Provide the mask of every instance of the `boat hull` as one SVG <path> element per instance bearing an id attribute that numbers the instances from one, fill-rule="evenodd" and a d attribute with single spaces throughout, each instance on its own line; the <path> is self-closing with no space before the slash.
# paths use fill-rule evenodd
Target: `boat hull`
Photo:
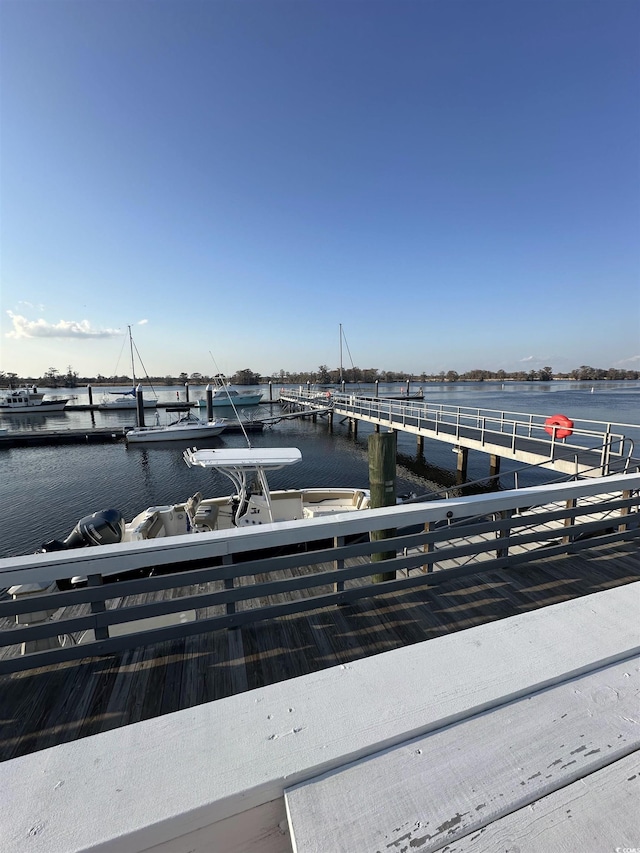
<path id="1" fill-rule="evenodd" d="M 212 398 L 212 407 L 218 407 L 243 406 L 255 405 L 259 404 L 263 395 L 262 391 L 251 394 L 241 394 L 228 396 L 224 393 Z M 200 407 L 207 407 L 207 400 L 203 398 L 197 402 Z"/>
<path id="2" fill-rule="evenodd" d="M 18 414 L 22 413 L 39 414 L 64 411 L 69 399 L 60 399 L 62 400 L 41 401 L 37 401 L 21 404 L 0 404 L 0 414 Z"/>
<path id="3" fill-rule="evenodd" d="M 138 443 L 161 442 L 180 440 L 199 440 L 220 435 L 225 429 L 225 425 L 205 425 L 199 426 L 189 425 L 184 427 L 168 428 L 159 427 L 137 428 L 128 432 L 125 437 L 127 443 Z"/>
<path id="4" fill-rule="evenodd" d="M 131 398 L 131 400 L 126 399 L 103 402 L 98 405 L 98 410 L 136 410 L 137 402 L 135 398 Z M 149 400 L 145 399 L 143 402 L 143 408 L 155 408 L 158 403 L 154 400 Z"/>

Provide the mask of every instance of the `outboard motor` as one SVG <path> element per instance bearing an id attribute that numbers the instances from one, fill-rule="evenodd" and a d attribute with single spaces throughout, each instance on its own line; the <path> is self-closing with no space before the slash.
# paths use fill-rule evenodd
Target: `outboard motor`
<path id="1" fill-rule="evenodd" d="M 125 528 L 125 522 L 121 513 L 113 508 L 96 512 L 79 520 L 69 535 L 63 540 L 51 540 L 43 544 L 41 551 L 45 553 L 49 552 L 116 543 L 122 541 Z"/>

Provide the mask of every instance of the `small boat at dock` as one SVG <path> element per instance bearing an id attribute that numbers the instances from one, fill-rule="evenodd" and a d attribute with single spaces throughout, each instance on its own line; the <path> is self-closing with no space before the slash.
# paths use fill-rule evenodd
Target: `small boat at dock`
<path id="1" fill-rule="evenodd" d="M 243 448 L 197 449 L 184 450 L 183 458 L 190 468 L 200 467 L 223 474 L 233 482 L 235 488 L 232 493 L 222 497 L 204 498 L 199 490 L 186 500 L 172 505 L 150 506 L 127 522 L 116 509 L 102 510 L 80 519 L 70 534 L 63 540 L 54 540 L 44 543 L 41 550 L 48 552 L 123 542 L 132 542 L 193 534 L 200 534 L 266 524 L 331 516 L 370 508 L 370 493 L 368 489 L 331 487 L 270 490 L 266 473 L 300 462 L 302 456 L 299 448 Z M 73 577 L 71 584 L 81 583 L 85 579 Z"/>
<path id="2" fill-rule="evenodd" d="M 128 339 L 130 351 L 132 378 L 132 389 L 124 391 L 111 391 L 106 393 L 103 397 L 101 402 L 98 406 L 98 410 L 135 410 L 137 407 L 137 386 L 135 369 L 134 344 L 130 324 L 128 327 Z M 152 408 L 157 406 L 157 399 L 143 398 L 143 408 Z"/>
<path id="3" fill-rule="evenodd" d="M 0 391 L 0 414 L 29 413 L 35 413 L 39 414 L 63 411 L 70 398 L 47 397 L 34 386 L 12 389 L 12 388 Z"/>
<path id="4" fill-rule="evenodd" d="M 263 391 L 238 391 L 227 386 L 212 389 L 212 405 L 215 407 L 224 407 L 253 406 L 259 404 L 263 396 Z M 201 398 L 198 402 L 198 407 L 206 407 L 207 403 L 207 398 Z"/>
<path id="5" fill-rule="evenodd" d="M 382 399 L 400 400 L 398 401 L 407 400 L 424 400 L 424 392 L 423 387 L 414 392 L 402 391 L 391 394 L 385 394 Z"/>
<path id="6" fill-rule="evenodd" d="M 115 410 L 136 410 L 137 406 L 136 388 L 126 391 L 106 392 L 97 408 L 102 411 Z M 143 398 L 143 408 L 155 408 L 157 405 L 157 401 L 153 399 Z M 108 395 L 118 395 L 112 398 Z"/>
<path id="7" fill-rule="evenodd" d="M 160 425 L 159 415 L 156 411 L 157 424 L 153 426 L 140 426 L 127 431 L 125 438 L 127 443 L 138 443 L 161 442 L 176 440 L 195 440 L 206 439 L 220 435 L 225 429 L 228 423 L 226 419 L 220 418 L 209 420 L 202 420 L 193 413 L 187 405 L 179 407 L 168 407 L 166 410 L 168 414 L 174 413 L 179 415 L 176 420 L 170 421 L 164 425 Z"/>

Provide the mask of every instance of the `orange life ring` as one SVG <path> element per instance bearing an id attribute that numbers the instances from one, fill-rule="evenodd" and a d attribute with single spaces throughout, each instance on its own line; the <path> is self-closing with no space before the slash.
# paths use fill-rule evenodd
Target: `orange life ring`
<path id="1" fill-rule="evenodd" d="M 556 438 L 560 439 L 568 437 L 572 435 L 572 431 L 574 426 L 574 422 L 564 415 L 560 414 L 556 414 L 546 419 L 545 424 L 545 431 Z"/>

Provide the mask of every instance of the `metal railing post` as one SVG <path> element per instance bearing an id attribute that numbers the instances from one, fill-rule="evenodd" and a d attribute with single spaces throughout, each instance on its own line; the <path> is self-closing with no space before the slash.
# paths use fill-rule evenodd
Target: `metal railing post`
<path id="1" fill-rule="evenodd" d="M 496 531 L 496 538 L 501 539 L 499 538 L 509 539 L 511 534 L 511 524 L 508 524 L 503 530 L 500 525 Z M 505 545 L 496 549 L 496 557 L 499 558 L 507 557 L 509 553 L 509 545 L 508 541 Z M 513 512 L 512 508 L 507 510 L 504 510 L 496 514 L 496 519 L 504 520 L 511 519 Z"/>
<path id="2" fill-rule="evenodd" d="M 431 540 L 423 545 L 423 551 L 429 554 L 433 553 L 434 549 L 434 544 Z M 421 569 L 423 573 L 429 573 L 433 571 L 433 562 L 428 562 L 423 565 Z M 434 527 L 433 522 L 426 522 L 424 525 L 424 532 L 429 533 Z"/>
<path id="3" fill-rule="evenodd" d="M 95 625 L 94 630 L 95 640 L 105 640 L 109 639 L 109 631 L 108 626 L 99 626 Z M 106 605 L 103 599 L 98 601 L 91 601 L 90 608 L 92 614 L 97 615 L 106 611 Z M 87 577 L 87 583 L 88 587 L 95 588 L 103 585 L 103 579 L 101 574 L 94 574 Z"/>
<path id="4" fill-rule="evenodd" d="M 226 602 L 226 614 L 234 614 L 236 611 L 236 605 L 234 601 Z M 225 590 L 230 590 L 234 589 L 234 578 L 224 578 L 224 586 Z M 222 559 L 223 566 L 231 566 L 233 563 L 233 557 L 229 554 L 225 554 Z"/>
<path id="5" fill-rule="evenodd" d="M 564 528 L 572 526 L 575 522 L 576 514 L 570 512 L 564 520 L 563 524 Z M 566 501 L 566 509 L 569 510 L 577 508 L 577 499 L 573 498 Z M 562 544 L 569 544 L 572 540 L 572 535 L 565 535 L 562 539 Z"/>
<path id="6" fill-rule="evenodd" d="M 344 569 L 344 558 L 338 558 L 333 563 L 335 572 L 339 572 Z M 336 549 L 343 547 L 345 543 L 345 537 L 341 536 L 335 536 L 333 542 Z M 334 583 L 334 592 L 342 592 L 344 589 L 344 580 L 339 580 Z"/>

